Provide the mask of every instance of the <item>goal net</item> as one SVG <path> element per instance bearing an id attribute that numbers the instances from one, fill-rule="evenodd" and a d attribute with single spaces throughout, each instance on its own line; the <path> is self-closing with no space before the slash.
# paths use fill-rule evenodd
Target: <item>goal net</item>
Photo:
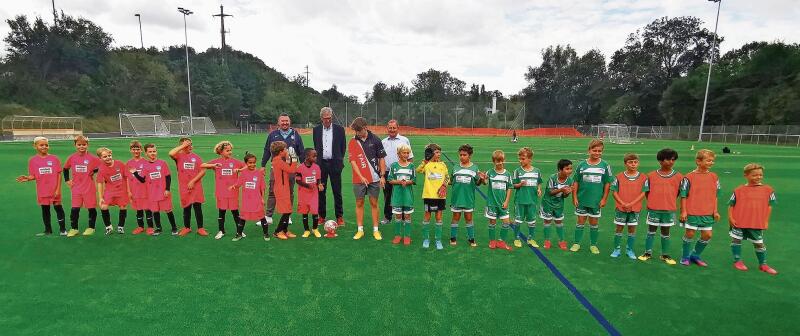
<path id="1" fill-rule="evenodd" d="M 187 116 L 182 116 L 181 120 L 184 129 L 187 135 L 192 129 L 194 134 L 216 134 L 217 132 L 215 127 L 212 121 L 209 117 L 195 117 L 191 118 Z"/>
<path id="2" fill-rule="evenodd" d="M 82 125 L 83 117 L 61 117 L 39 116 L 25 116 L 11 115 L 2 118 L 2 136 L 4 140 L 30 141 L 39 136 L 43 136 L 52 139 L 74 139 L 75 136 L 83 134 Z"/>
<path id="3" fill-rule="evenodd" d="M 617 144 L 632 144 L 633 142 L 631 138 L 630 127 L 626 125 L 622 124 L 602 124 L 593 127 L 595 132 L 593 132 L 595 136 L 604 140 Z"/>
<path id="4" fill-rule="evenodd" d="M 160 115 L 132 114 L 119 114 L 120 132 L 121 136 L 165 136 L 170 134 L 169 129 Z"/>

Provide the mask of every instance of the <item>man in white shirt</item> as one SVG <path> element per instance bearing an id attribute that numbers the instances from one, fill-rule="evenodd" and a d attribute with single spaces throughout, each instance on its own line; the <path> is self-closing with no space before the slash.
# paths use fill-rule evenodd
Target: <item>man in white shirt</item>
<path id="1" fill-rule="evenodd" d="M 385 162 L 386 168 L 386 173 L 387 175 L 389 170 L 388 168 L 391 164 L 399 160 L 397 152 L 397 148 L 402 144 L 405 144 L 411 146 L 409 139 L 399 134 L 399 123 L 393 119 L 387 123 L 387 130 L 388 136 L 382 140 L 383 147 L 386 153 Z M 392 190 L 392 185 L 387 183 L 384 188 L 384 198 L 383 219 L 381 220 L 381 224 L 386 224 L 391 222 L 392 214 L 391 200 Z M 413 150 L 409 157 L 409 162 L 413 157 Z"/>
<path id="2" fill-rule="evenodd" d="M 333 123 L 334 119 L 333 110 L 329 107 L 323 107 L 320 112 L 320 117 L 321 123 L 314 128 L 312 134 L 314 145 L 319 157 L 317 162 L 321 169 L 322 175 L 320 182 L 326 188 L 319 192 L 319 222 L 324 224 L 327 214 L 327 204 L 328 180 L 330 179 L 331 185 L 331 189 L 334 199 L 334 215 L 339 225 L 344 225 L 343 214 L 343 204 L 341 192 L 341 172 L 344 166 L 343 163 L 344 158 L 346 141 L 344 128 L 337 124 Z"/>

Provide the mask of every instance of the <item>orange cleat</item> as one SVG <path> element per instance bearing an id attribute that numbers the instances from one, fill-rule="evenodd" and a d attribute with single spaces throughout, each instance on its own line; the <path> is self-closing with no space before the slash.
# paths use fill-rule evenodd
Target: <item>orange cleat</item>
<path id="1" fill-rule="evenodd" d="M 737 260 L 733 265 L 735 269 L 742 271 L 747 271 L 748 269 L 746 265 L 741 260 Z"/>
<path id="2" fill-rule="evenodd" d="M 505 241 L 501 240 L 497 242 L 496 246 L 498 249 L 502 249 L 510 251 L 512 250 L 512 247 L 507 245 Z"/>
<path id="3" fill-rule="evenodd" d="M 395 236 L 392 241 L 392 244 L 399 244 L 401 242 L 402 238 L 401 236 Z"/>
<path id="4" fill-rule="evenodd" d="M 277 239 L 286 240 L 288 239 L 287 235 L 284 234 L 284 232 L 280 232 L 275 235 L 275 236 Z"/>
<path id="5" fill-rule="evenodd" d="M 146 230 L 142 227 L 136 227 L 132 232 L 133 235 L 137 235 L 142 233 Z"/>
<path id="6" fill-rule="evenodd" d="M 183 228 L 179 231 L 178 235 L 182 237 L 187 235 L 188 234 L 192 232 L 193 231 L 189 228 Z"/>
<path id="7" fill-rule="evenodd" d="M 344 217 L 338 217 L 337 220 L 337 226 L 345 226 L 345 222 L 343 218 Z"/>
<path id="8" fill-rule="evenodd" d="M 406 245 L 407 246 L 411 244 L 411 238 L 409 237 L 404 237 L 403 240 L 403 245 Z"/>
<path id="9" fill-rule="evenodd" d="M 489 248 L 491 249 L 495 249 L 497 246 L 497 241 L 495 240 L 490 240 L 489 244 Z"/>
<path id="10" fill-rule="evenodd" d="M 197 234 L 201 236 L 208 236 L 208 232 L 204 229 L 206 228 L 200 228 L 197 230 Z"/>
<path id="11" fill-rule="evenodd" d="M 291 238 L 296 238 L 297 236 L 290 231 L 287 230 L 287 232 L 285 234 L 286 237 Z"/>
<path id="12" fill-rule="evenodd" d="M 542 245 L 544 245 L 544 249 L 549 250 L 551 248 L 551 244 L 550 240 L 545 240 L 544 244 Z"/>
<path id="13" fill-rule="evenodd" d="M 151 236 L 153 235 L 155 231 L 154 232 L 154 228 L 147 228 L 146 230 L 146 234 Z"/>

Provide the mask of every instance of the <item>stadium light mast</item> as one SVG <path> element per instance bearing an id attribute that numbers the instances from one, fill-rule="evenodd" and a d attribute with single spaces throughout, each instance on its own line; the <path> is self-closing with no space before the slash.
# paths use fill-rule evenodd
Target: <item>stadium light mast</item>
<path id="1" fill-rule="evenodd" d="M 138 19 L 140 35 L 140 39 L 141 47 L 144 51 L 143 39 L 142 30 L 141 15 L 138 13 L 137 13 L 133 16 L 136 16 Z"/>
<path id="2" fill-rule="evenodd" d="M 714 59 L 714 51 L 716 47 L 717 41 L 717 32 L 721 2 L 723 0 L 707 0 L 718 4 L 718 8 L 715 22 L 714 37 L 711 48 L 709 52 L 709 66 L 703 106 L 701 117 L 700 127 L 699 132 L 698 138 L 698 142 L 702 142 L 702 138 L 708 97 L 711 76 L 713 63 Z"/>
<path id="3" fill-rule="evenodd" d="M 194 135 L 193 120 L 192 104 L 191 89 L 190 72 L 189 65 L 188 42 L 188 37 L 186 21 L 186 16 L 193 14 L 194 13 L 190 10 L 182 7 L 178 7 L 178 11 L 183 14 L 185 35 L 185 44 L 186 66 L 187 77 L 188 99 L 189 107 L 190 135 Z"/>

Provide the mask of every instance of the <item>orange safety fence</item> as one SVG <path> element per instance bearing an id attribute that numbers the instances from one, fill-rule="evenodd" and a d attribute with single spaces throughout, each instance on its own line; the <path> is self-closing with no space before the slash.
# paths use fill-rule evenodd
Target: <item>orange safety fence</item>
<path id="1" fill-rule="evenodd" d="M 405 126 L 400 126 L 400 133 L 407 136 L 414 135 L 449 136 L 487 136 L 510 137 L 513 132 L 512 130 L 491 128 L 420 128 Z M 515 131 L 518 137 L 583 137 L 584 135 L 574 128 L 568 127 L 556 127 L 552 128 L 535 128 Z M 368 126 L 369 130 L 376 134 L 382 135 L 387 133 L 386 126 Z M 295 129 L 302 135 L 307 135 L 312 134 L 312 129 L 300 128 Z M 353 134 L 352 129 L 346 128 L 347 134 Z M 274 126 L 270 129 L 275 129 Z"/>

